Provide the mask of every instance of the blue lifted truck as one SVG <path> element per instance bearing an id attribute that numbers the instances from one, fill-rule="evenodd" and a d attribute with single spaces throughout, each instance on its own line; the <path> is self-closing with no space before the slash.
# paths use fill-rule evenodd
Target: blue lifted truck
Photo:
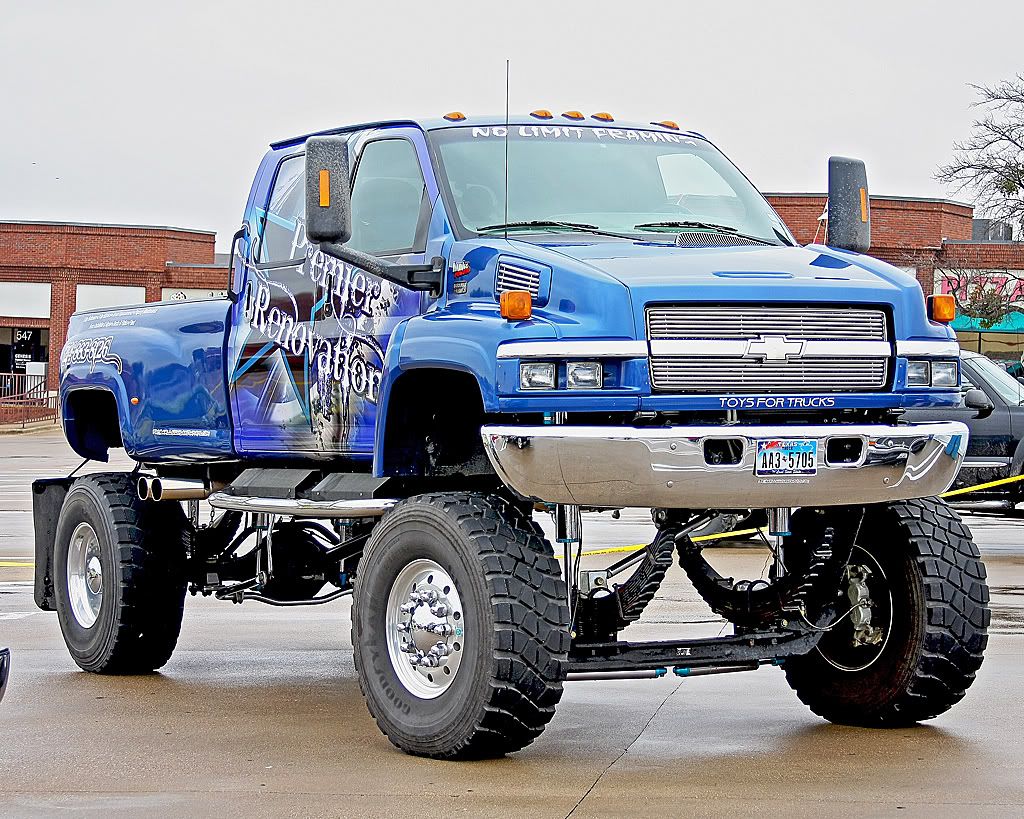
<path id="1" fill-rule="evenodd" d="M 405 751 L 440 758 L 515 752 L 536 738 L 551 718 L 566 680 L 701 675 L 780 666 L 801 700 L 829 721 L 872 726 L 904 725 L 942 713 L 963 697 L 982 661 L 989 615 L 985 571 L 968 529 L 937 496 L 951 484 L 966 452 L 968 429 L 960 422 L 907 424 L 907 408 L 953 406 L 960 400 L 958 351 L 945 298 L 925 299 L 913 278 L 866 255 L 871 221 L 863 163 L 830 159 L 828 244 L 801 247 L 762 195 L 705 137 L 668 122 L 621 125 L 608 116 L 538 111 L 511 121 L 446 117 L 349 126 L 273 144 L 257 172 L 233 246 L 230 298 L 76 313 L 62 354 L 60 395 L 66 439 L 81 457 L 103 461 L 120 446 L 140 465 L 133 471 L 35 482 L 36 603 L 57 613 L 70 653 L 84 670 L 107 673 L 148 672 L 167 663 L 178 637 L 186 592 L 284 606 L 318 604 L 352 593 L 352 639 L 362 691 L 383 733 Z M 732 624 L 732 633 L 704 640 L 622 641 L 676 560 L 711 608 Z M 718 575 L 689 535 L 716 515 L 739 509 L 766 510 L 773 564 L 766 577 L 739 580 Z M 600 571 L 581 567 L 581 511 L 625 508 L 651 507 L 658 534 L 649 546 Z M 559 555 L 533 519 L 553 514 Z"/>

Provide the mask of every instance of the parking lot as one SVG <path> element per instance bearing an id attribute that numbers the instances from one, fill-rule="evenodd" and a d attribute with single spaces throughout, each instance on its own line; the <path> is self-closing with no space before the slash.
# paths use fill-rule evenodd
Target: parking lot
<path id="1" fill-rule="evenodd" d="M 1024 521 L 973 513 L 968 519 L 987 563 L 993 594 L 992 640 L 979 679 L 960 706 L 925 726 L 881 732 L 828 725 L 804 708 L 777 669 L 697 679 L 568 683 L 557 716 L 535 744 L 509 758 L 489 762 L 447 763 L 404 756 L 380 734 L 363 704 L 351 658 L 348 601 L 294 610 L 189 599 L 177 652 L 161 673 L 128 679 L 79 672 L 64 648 L 55 614 L 40 612 L 33 605 L 31 579 L 32 541 L 29 484 L 34 477 L 67 473 L 79 463 L 57 430 L 0 437 L 0 643 L 13 649 L 13 673 L 7 697 L 0 707 L 0 814 L 53 815 L 74 808 L 88 815 L 211 815 L 254 810 L 267 815 L 569 816 L 678 815 L 717 813 L 748 815 L 1019 815 L 1024 798 L 1022 711 L 1024 684 Z M 716 634 L 722 627 L 675 567 L 655 603 L 628 634 L 634 637 Z M 589 515 L 585 525 L 586 549 L 644 542 L 653 530 L 645 513 L 623 514 L 621 520 Z M 758 577 L 767 553 L 750 542 L 729 543 L 714 552 L 723 573 Z"/>

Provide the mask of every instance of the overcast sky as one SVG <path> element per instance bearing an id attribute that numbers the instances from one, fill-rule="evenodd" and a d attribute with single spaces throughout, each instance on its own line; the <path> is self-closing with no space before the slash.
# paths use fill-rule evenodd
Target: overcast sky
<path id="1" fill-rule="evenodd" d="M 447 112 L 499 113 L 503 110 L 504 60 L 512 59 L 511 110 L 608 111 L 625 120 L 672 119 L 711 138 L 765 191 L 823 191 L 827 156 L 833 152 L 866 159 L 873 193 L 948 196 L 931 178 L 936 166 L 948 159 L 952 142 L 969 134 L 974 94 L 967 83 L 991 83 L 1024 70 L 1024 4 L 1017 2 L 716 2 L 505 2 L 342 2 L 178 0 L 171 2 L 0 0 L 0 219 L 59 220 L 171 225 L 216 230 L 221 251 L 238 224 L 253 173 L 270 140 L 344 123 Z"/>

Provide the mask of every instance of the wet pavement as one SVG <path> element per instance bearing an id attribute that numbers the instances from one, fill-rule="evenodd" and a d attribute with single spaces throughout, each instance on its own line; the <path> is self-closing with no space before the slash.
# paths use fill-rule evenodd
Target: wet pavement
<path id="1" fill-rule="evenodd" d="M 312 816 L 536 816 L 715 815 L 1001 816 L 1024 815 L 1024 522 L 984 513 L 967 516 L 987 563 L 993 591 L 993 637 L 977 682 L 957 708 L 923 726 L 881 732 L 828 725 L 800 704 L 777 669 L 686 680 L 570 682 L 552 724 L 532 746 L 503 760 L 452 764 L 408 757 L 396 751 L 378 731 L 362 702 L 351 657 L 349 603 L 344 600 L 317 608 L 290 610 L 189 598 L 179 648 L 161 673 L 139 677 L 103 677 L 78 671 L 63 645 L 55 614 L 34 609 L 30 579 L 32 551 L 29 484 L 35 476 L 65 474 L 77 464 L 58 431 L 0 437 L 0 644 L 12 646 L 14 667 L 8 695 L 0 707 L 0 816 L 49 816 L 71 811 L 89 816 L 251 813 Z M 723 628 L 676 567 L 641 621 L 625 633 L 634 638 L 716 634 Z M 587 549 L 644 542 L 653 531 L 645 514 L 631 511 L 615 522 L 608 515 L 587 517 Z M 711 557 L 722 573 L 759 577 L 767 553 L 752 541 L 716 548 Z"/>

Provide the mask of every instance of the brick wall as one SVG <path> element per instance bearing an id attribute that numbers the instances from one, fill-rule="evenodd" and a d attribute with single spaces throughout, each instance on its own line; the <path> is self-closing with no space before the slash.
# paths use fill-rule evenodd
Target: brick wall
<path id="1" fill-rule="evenodd" d="M 1024 242 L 971 243 L 973 211 L 971 206 L 946 200 L 871 196 L 872 245 L 868 253 L 901 268 L 914 268 L 919 283 L 926 294 L 933 293 L 936 264 L 941 267 L 941 258 L 955 258 L 970 262 L 968 266 L 979 269 L 1024 269 Z M 765 195 L 802 244 L 813 241 L 826 200 L 825 194 L 798 194 L 777 193 Z M 824 228 L 818 231 L 818 242 L 824 241 Z"/>
<path id="2" fill-rule="evenodd" d="M 228 278 L 227 268 L 214 266 L 215 233 L 166 227 L 45 223 L 0 222 L 0 313 L 0 326 L 49 328 L 50 332 L 49 361 L 49 382 L 53 389 L 57 383 L 59 354 L 66 339 L 68 321 L 76 306 L 76 289 L 78 284 L 89 284 L 145 287 L 147 302 L 160 300 L 163 287 L 175 287 L 223 290 Z M 49 282 L 51 286 L 50 320 L 17 318 L 18 307 L 3 298 L 3 282 Z"/>

